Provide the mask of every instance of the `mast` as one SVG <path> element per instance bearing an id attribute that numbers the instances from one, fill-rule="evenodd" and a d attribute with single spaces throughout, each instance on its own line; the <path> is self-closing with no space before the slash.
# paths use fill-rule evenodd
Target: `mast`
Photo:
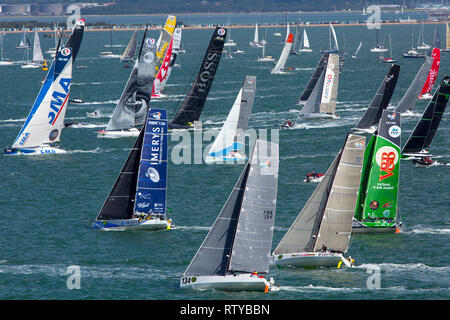
<path id="1" fill-rule="evenodd" d="M 192 123 L 198 120 L 205 103 L 208 94 L 213 82 L 220 61 L 227 32 L 228 31 L 224 28 L 217 26 L 214 31 L 196 79 L 193 84 L 184 101 L 174 118 L 169 124 L 169 128 L 178 128 L 187 126 L 187 123 Z"/>

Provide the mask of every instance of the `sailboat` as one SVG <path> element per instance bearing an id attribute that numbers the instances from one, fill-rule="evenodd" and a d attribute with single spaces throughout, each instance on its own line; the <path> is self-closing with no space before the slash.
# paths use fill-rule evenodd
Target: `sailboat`
<path id="1" fill-rule="evenodd" d="M 199 289 L 211 289 L 231 291 L 266 291 L 276 290 L 273 279 L 268 280 L 263 277 L 269 272 L 269 263 L 276 209 L 279 158 L 278 153 L 278 144 L 257 139 L 251 158 L 245 166 L 235 186 L 206 237 L 184 273 L 180 280 L 180 288 Z"/>
<path id="2" fill-rule="evenodd" d="M 392 64 L 390 68 L 386 76 L 385 76 L 371 102 L 358 123 L 354 129 L 354 130 L 368 133 L 373 134 L 376 130 L 383 111 L 387 109 L 395 88 L 399 75 L 400 70 L 400 66 L 396 64 Z"/>
<path id="3" fill-rule="evenodd" d="M 4 39 L 5 33 L 1 32 L 0 33 L 0 66 L 4 66 L 13 65 L 14 63 L 14 62 L 8 59 L 5 59 L 4 56 L 3 52 L 4 46 Z"/>
<path id="4" fill-rule="evenodd" d="M 169 129 L 187 129 L 194 128 L 194 122 L 199 120 L 203 108 L 210 89 L 212 85 L 221 57 L 227 33 L 227 29 L 217 26 L 214 31 L 204 57 L 198 74 L 196 79 L 192 85 L 181 106 L 171 122 L 169 122 Z"/>
<path id="5" fill-rule="evenodd" d="M 450 28 L 448 23 L 446 23 L 446 46 L 443 50 L 443 52 L 450 52 Z M 441 46 L 435 46 L 435 48 L 439 48 Z M 436 34 L 436 31 L 435 32 Z"/>
<path id="6" fill-rule="evenodd" d="M 64 47 L 59 47 L 55 58 L 52 63 L 44 82 L 27 118 L 20 131 L 11 148 L 5 149 L 5 155 L 25 155 L 48 154 L 65 153 L 65 150 L 58 148 L 55 144 L 59 142 L 61 138 L 61 132 L 64 125 L 64 121 L 67 103 L 69 96 L 72 74 L 72 66 L 78 52 L 81 42 L 83 36 L 85 23 L 84 19 L 79 19 L 76 23 L 69 39 Z"/>
<path id="7" fill-rule="evenodd" d="M 23 30 L 23 35 L 21 40 L 18 46 L 16 46 L 16 49 L 31 49 L 31 44 L 26 32 L 24 28 Z"/>
<path id="8" fill-rule="evenodd" d="M 324 53 L 326 52 L 331 53 L 339 53 L 339 47 L 337 39 L 336 33 L 332 24 L 330 22 L 329 25 L 329 49 L 327 50 L 325 49 L 321 49 L 321 52 Z"/>
<path id="9" fill-rule="evenodd" d="M 421 27 L 418 39 L 417 49 L 422 50 L 427 50 L 431 49 L 431 46 L 425 43 L 424 40 L 424 24 L 422 21 L 421 26 Z"/>
<path id="10" fill-rule="evenodd" d="M 300 49 L 302 41 L 300 38 L 300 36 L 298 24 L 297 24 L 296 28 L 296 32 L 295 33 L 293 45 L 290 51 L 290 54 L 294 54 L 299 55 L 300 53 Z"/>
<path id="11" fill-rule="evenodd" d="M 279 32 L 278 31 L 278 23 L 276 20 L 276 26 L 275 24 L 276 29 L 273 35 L 279 37 L 277 36 L 281 36 L 283 35 Z"/>
<path id="12" fill-rule="evenodd" d="M 450 76 L 445 75 L 439 87 L 436 91 L 431 101 L 430 101 L 421 118 L 412 132 L 401 152 L 403 159 L 409 159 L 419 166 L 429 166 L 437 163 L 437 161 L 432 159 L 433 157 L 429 151 L 429 148 L 436 133 L 447 106 L 450 94 Z"/>
<path id="13" fill-rule="evenodd" d="M 174 43 L 173 47 L 175 51 L 177 54 L 186 52 L 182 45 L 181 38 L 182 40 L 182 28 L 175 28 L 174 35 Z"/>
<path id="14" fill-rule="evenodd" d="M 280 57 L 277 62 L 275 66 L 271 71 L 271 74 L 286 74 L 285 65 L 286 62 L 293 42 L 293 35 L 294 34 L 290 33 L 286 40 L 285 45 L 282 52 Z"/>
<path id="15" fill-rule="evenodd" d="M 255 30 L 253 42 L 250 42 L 250 46 L 253 47 L 262 47 L 262 43 L 260 42 L 259 41 L 258 22 L 257 24 L 256 22 L 255 29 Z"/>
<path id="16" fill-rule="evenodd" d="M 224 47 L 228 47 L 237 46 L 237 43 L 233 40 L 231 38 L 231 29 L 229 27 L 229 18 L 228 20 L 227 26 L 228 28 L 228 38 L 224 45 Z"/>
<path id="17" fill-rule="evenodd" d="M 358 58 L 357 56 L 362 46 L 362 42 L 360 42 L 357 48 L 352 56 L 352 58 Z"/>
<path id="18" fill-rule="evenodd" d="M 433 60 L 428 76 L 423 87 L 419 96 L 419 100 L 430 99 L 432 98 L 431 92 L 434 84 L 437 78 L 438 72 L 439 72 L 441 51 L 439 48 L 433 48 L 431 56 Z"/>
<path id="19" fill-rule="evenodd" d="M 378 53 L 383 52 L 387 52 L 388 50 L 388 49 L 384 47 L 384 45 L 379 42 L 379 29 L 376 29 L 376 45 L 375 47 L 370 49 L 370 52 Z"/>
<path id="20" fill-rule="evenodd" d="M 413 31 L 413 24 L 411 24 L 411 48 L 407 53 L 403 53 L 403 57 L 406 58 L 425 58 L 425 54 L 419 52 L 414 48 Z"/>
<path id="21" fill-rule="evenodd" d="M 311 50 L 310 45 L 308 37 L 306 31 L 306 29 L 304 29 L 303 32 L 303 37 L 302 42 L 300 46 L 299 52 L 312 52 L 312 48 Z"/>
<path id="22" fill-rule="evenodd" d="M 391 41 L 391 37 L 389 34 L 389 49 L 390 57 L 385 58 L 387 57 L 381 56 L 379 58 L 381 63 L 394 63 L 398 61 L 392 58 L 392 48 Z"/>
<path id="23" fill-rule="evenodd" d="M 271 56 L 267 56 L 265 55 L 266 43 L 264 42 L 262 46 L 262 56 L 257 59 L 258 62 L 271 62 L 275 61 L 275 58 Z"/>
<path id="24" fill-rule="evenodd" d="M 38 68 L 42 66 L 44 62 L 43 54 L 41 49 L 39 36 L 37 30 L 35 30 L 34 33 L 33 54 L 32 60 L 30 61 L 24 62 L 21 66 L 21 68 Z M 24 49 L 26 50 L 27 59 L 28 57 L 28 49 Z"/>
<path id="25" fill-rule="evenodd" d="M 338 54 L 330 53 L 326 63 L 326 68 L 323 68 L 322 72 L 308 99 L 300 112 L 299 119 L 323 119 L 325 118 L 332 119 L 340 118 L 335 113 L 337 98 L 339 78 L 339 58 Z"/>
<path id="26" fill-rule="evenodd" d="M 167 179 L 168 130 L 166 110 L 150 108 L 146 117 L 145 124 L 131 150 L 123 167 L 118 176 L 93 225 L 95 230 L 124 230 L 129 229 L 152 230 L 171 229 L 172 221 L 166 217 Z M 154 60 L 150 64 L 154 67 Z M 145 98 L 150 99 L 150 95 Z"/>
<path id="27" fill-rule="evenodd" d="M 54 22 L 54 31 L 55 47 L 48 49 L 45 53 L 51 54 L 49 55 L 53 58 L 56 53 L 56 50 L 58 42 L 58 29 L 57 24 L 58 23 Z"/>
<path id="28" fill-rule="evenodd" d="M 105 129 L 98 132 L 97 137 L 102 138 L 139 137 L 140 132 L 139 127 L 144 125 L 148 111 L 151 93 L 155 74 L 156 54 L 156 43 L 154 39 L 146 37 L 147 28 L 142 41 L 141 48 L 136 61 L 123 91 L 114 111 Z"/>
<path id="29" fill-rule="evenodd" d="M 246 161 L 247 159 L 244 148 L 245 132 L 248 128 L 248 124 L 252 109 L 256 90 L 256 77 L 247 75 L 232 107 L 223 126 L 211 147 L 205 160 L 206 163 L 220 163 L 242 161 Z"/>
<path id="30" fill-rule="evenodd" d="M 357 233 L 398 232 L 401 225 L 397 216 L 398 196 L 400 165 L 400 142 L 401 136 L 400 113 L 383 110 L 381 118 L 379 122 L 378 129 L 371 137 L 364 152 L 364 162 L 361 175 L 361 181 L 355 213 L 353 221 L 352 232 Z"/>
<path id="31" fill-rule="evenodd" d="M 327 64 L 329 56 L 329 52 L 324 52 L 317 66 L 308 83 L 304 89 L 297 102 L 297 105 L 301 105 L 305 103 L 309 98 L 318 80 Z"/>
<path id="32" fill-rule="evenodd" d="M 122 54 L 120 58 L 120 61 L 123 62 L 130 62 L 134 60 L 135 52 L 136 54 L 137 40 L 137 31 L 135 30 L 126 48 Z"/>
<path id="33" fill-rule="evenodd" d="M 419 94 L 425 80 L 427 79 L 427 75 L 432 65 L 432 57 L 426 57 L 424 62 L 407 90 L 397 106 L 395 111 L 403 114 L 408 112 L 411 113 L 411 111 L 414 107 L 418 99 Z"/>
<path id="34" fill-rule="evenodd" d="M 104 45 L 104 47 L 109 47 L 110 49 L 110 51 L 104 51 L 100 52 L 99 56 L 103 58 L 121 58 L 121 55 L 117 54 L 114 54 L 112 50 L 113 46 L 112 41 L 112 29 L 111 25 L 109 30 L 110 36 L 110 44 L 108 45 Z"/>
<path id="35" fill-rule="evenodd" d="M 348 133 L 344 144 L 313 193 L 289 229 L 273 252 L 271 261 L 278 266 L 301 267 L 329 267 L 352 266 L 352 258 L 345 259 L 344 254 L 348 251 L 352 228 L 352 220 L 355 211 L 361 175 L 366 137 Z"/>

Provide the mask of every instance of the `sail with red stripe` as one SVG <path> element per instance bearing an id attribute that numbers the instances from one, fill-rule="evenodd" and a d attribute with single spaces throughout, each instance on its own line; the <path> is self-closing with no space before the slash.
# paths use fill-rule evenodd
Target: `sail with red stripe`
<path id="1" fill-rule="evenodd" d="M 439 71 L 440 61 L 440 49 L 438 48 L 434 48 L 432 52 L 432 56 L 433 60 L 428 76 L 422 89 L 419 98 L 423 95 L 431 92 Z"/>
<path id="2" fill-rule="evenodd" d="M 169 70 L 172 54 L 173 40 L 173 36 L 171 40 L 164 59 L 158 72 L 155 78 L 155 80 L 153 84 L 152 97 L 158 97 L 161 93 L 164 87 L 167 82 L 169 74 L 170 74 Z"/>

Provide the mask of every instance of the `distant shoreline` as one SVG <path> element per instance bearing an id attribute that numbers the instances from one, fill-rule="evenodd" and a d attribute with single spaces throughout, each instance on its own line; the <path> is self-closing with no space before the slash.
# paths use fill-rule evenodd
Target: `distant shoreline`
<path id="1" fill-rule="evenodd" d="M 443 24 L 450 23 L 447 21 L 406 21 L 404 22 L 383 22 L 379 24 L 384 25 L 403 25 L 420 24 L 422 23 L 427 24 Z M 90 28 L 88 27 L 84 29 L 86 32 L 97 31 L 124 31 L 141 30 L 145 30 L 145 27 L 113 28 Z M 204 29 L 213 29 L 217 26 L 185 26 L 182 28 L 186 30 L 193 29 L 191 30 Z M 231 26 L 224 26 L 222 27 L 237 29 L 255 28 L 255 25 L 235 25 Z M 326 27 L 330 25 L 328 23 L 324 24 L 304 24 L 298 25 L 301 27 Z M 333 26 L 345 26 L 364 26 L 366 23 L 357 23 L 341 24 L 333 24 Z M 259 27 L 270 28 L 283 28 L 287 25 L 262 25 Z M 0 31 L 3 33 L 23 33 L 23 30 L 17 30 L 15 31 Z M 39 30 L 39 32 L 49 32 L 53 33 L 54 32 L 53 28 L 48 30 Z M 148 27 L 148 30 L 160 30 L 160 28 L 156 27 Z M 28 30 L 24 32 L 30 33 L 34 32 L 34 30 Z M 70 30 L 64 29 L 63 32 L 66 33 L 70 32 Z"/>

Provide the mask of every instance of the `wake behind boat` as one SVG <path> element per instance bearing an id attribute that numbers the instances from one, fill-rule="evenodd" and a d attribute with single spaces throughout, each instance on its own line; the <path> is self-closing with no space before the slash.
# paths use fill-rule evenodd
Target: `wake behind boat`
<path id="1" fill-rule="evenodd" d="M 5 155 L 28 155 L 65 153 L 65 150 L 59 148 L 55 145 L 61 140 L 61 133 L 64 126 L 64 121 L 72 78 L 72 66 L 80 46 L 83 35 L 85 23 L 83 19 L 79 19 L 76 23 L 71 35 L 65 46 L 58 48 L 56 57 L 52 63 L 44 82 L 25 122 L 11 148 L 5 149 Z"/>
<path id="2" fill-rule="evenodd" d="M 93 224 L 93 228 L 97 230 L 125 230 L 129 229 L 152 230 L 163 230 L 171 228 L 172 222 L 166 216 L 167 176 L 167 119 L 166 110 L 150 108 L 145 123 L 112 189 Z"/>

